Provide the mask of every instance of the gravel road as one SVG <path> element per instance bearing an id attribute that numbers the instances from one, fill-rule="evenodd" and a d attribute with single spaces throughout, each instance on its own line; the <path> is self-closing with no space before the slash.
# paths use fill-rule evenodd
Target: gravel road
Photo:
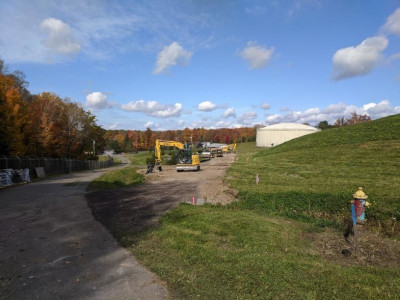
<path id="1" fill-rule="evenodd" d="M 0 190 L 0 299 L 168 299 L 168 291 L 155 275 L 140 265 L 128 251 L 121 247 L 103 226 L 95 221 L 84 197 L 87 184 L 105 171 L 75 173 L 37 182 Z"/>

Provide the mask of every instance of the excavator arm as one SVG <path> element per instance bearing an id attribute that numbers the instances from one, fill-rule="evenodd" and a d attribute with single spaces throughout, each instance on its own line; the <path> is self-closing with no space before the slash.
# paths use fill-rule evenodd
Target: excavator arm
<path id="1" fill-rule="evenodd" d="M 184 144 L 174 141 L 159 140 L 157 139 L 155 143 L 155 152 L 156 162 L 159 163 L 161 162 L 161 146 L 165 146 L 174 147 L 180 149 L 184 149 Z"/>

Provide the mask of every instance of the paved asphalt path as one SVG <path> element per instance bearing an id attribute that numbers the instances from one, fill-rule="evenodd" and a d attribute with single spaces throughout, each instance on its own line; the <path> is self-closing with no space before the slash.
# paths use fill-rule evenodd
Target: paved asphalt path
<path id="1" fill-rule="evenodd" d="M 37 182 L 0 190 L 0 299 L 168 299 L 168 292 L 155 275 L 140 265 L 128 251 L 120 246 L 104 227 L 94 219 L 84 197 L 85 191 L 88 183 L 105 171 L 89 171 L 71 174 Z"/>

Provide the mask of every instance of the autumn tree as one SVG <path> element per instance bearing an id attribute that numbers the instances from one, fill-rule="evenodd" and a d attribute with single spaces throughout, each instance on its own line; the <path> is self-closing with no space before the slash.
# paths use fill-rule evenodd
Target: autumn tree
<path id="1" fill-rule="evenodd" d="M 24 147 L 24 130 L 29 119 L 27 117 L 27 106 L 20 91 L 20 86 L 13 76 L 2 74 L 0 74 L 0 149 L 0 153 L 14 155 L 24 155 L 26 151 Z"/>
<path id="2" fill-rule="evenodd" d="M 350 118 L 346 118 L 342 117 L 336 120 L 335 124 L 333 125 L 336 127 L 340 127 L 344 126 L 357 124 L 360 123 L 367 122 L 371 121 L 371 117 L 365 114 L 357 114 L 356 112 L 352 112 Z"/>
<path id="3" fill-rule="evenodd" d="M 18 71 L 8 74 L 3 61 L 0 59 L 0 154 L 11 155 L 50 156 L 81 158 L 85 158 L 85 153 L 92 149 L 93 140 L 96 140 L 99 147 L 104 147 L 104 130 L 96 124 L 95 118 L 90 112 L 86 112 L 82 107 L 68 99 L 62 99 L 55 94 L 46 92 L 36 95 L 31 95 L 27 89 L 28 83 L 23 73 Z"/>
<path id="4" fill-rule="evenodd" d="M 191 140 L 192 134 L 192 130 L 190 128 L 186 127 L 186 129 L 185 127 L 182 133 L 182 141 L 180 142 L 184 142 L 189 143 Z"/>
<path id="5" fill-rule="evenodd" d="M 347 124 L 350 125 L 367 122 L 371 121 L 371 117 L 365 114 L 357 114 L 356 112 L 352 112 L 351 115 L 351 117 L 347 119 Z"/>

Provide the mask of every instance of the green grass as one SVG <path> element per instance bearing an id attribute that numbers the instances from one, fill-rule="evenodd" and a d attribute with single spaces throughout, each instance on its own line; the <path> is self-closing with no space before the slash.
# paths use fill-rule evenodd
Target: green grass
<path id="1" fill-rule="evenodd" d="M 133 185 L 142 184 L 145 180 L 143 174 L 136 173 L 137 169 L 136 168 L 129 166 L 124 168 L 116 170 L 111 171 L 104 174 L 90 183 L 87 190 L 102 190 L 111 189 Z"/>
<path id="2" fill-rule="evenodd" d="M 99 155 L 98 158 L 99 161 L 105 161 L 109 160 L 110 157 L 107 155 Z M 122 163 L 120 159 L 118 157 L 114 156 L 113 159 L 113 165 L 117 165 Z"/>
<path id="3" fill-rule="evenodd" d="M 136 165 L 147 165 L 146 159 L 155 154 L 153 154 L 147 151 L 143 151 L 133 154 L 126 154 L 126 156 L 131 162 L 131 164 Z"/>
<path id="4" fill-rule="evenodd" d="M 396 298 L 400 292 L 400 271 L 397 267 L 383 269 L 374 267 L 346 266 L 338 265 L 312 254 L 310 241 L 304 238 L 304 233 L 308 230 L 310 225 L 294 221 L 287 221 L 279 217 L 271 218 L 255 212 L 231 209 L 226 207 L 197 207 L 181 204 L 177 209 L 163 217 L 161 228 L 150 233 L 131 249 L 135 256 L 154 271 L 167 283 L 173 299 L 345 299 L 354 298 L 359 299 Z"/>
<path id="5" fill-rule="evenodd" d="M 105 155 L 99 155 L 98 157 L 98 161 L 107 161 L 109 158 L 109 156 Z"/>
<path id="6" fill-rule="evenodd" d="M 368 123 L 328 130 L 293 140 L 271 149 L 257 149 L 254 144 L 241 144 L 239 161 L 227 171 L 227 181 L 239 191 L 239 196 L 243 201 L 232 204 L 237 208 L 251 209 L 266 214 L 280 215 L 311 222 L 316 221 L 322 224 L 334 224 L 341 226 L 350 216 L 349 202 L 359 186 L 363 187 L 372 205 L 366 213 L 370 225 L 387 235 L 400 236 L 400 226 L 393 226 L 400 218 L 400 114 Z M 255 185 L 255 177 L 258 172 L 261 184 Z"/>

